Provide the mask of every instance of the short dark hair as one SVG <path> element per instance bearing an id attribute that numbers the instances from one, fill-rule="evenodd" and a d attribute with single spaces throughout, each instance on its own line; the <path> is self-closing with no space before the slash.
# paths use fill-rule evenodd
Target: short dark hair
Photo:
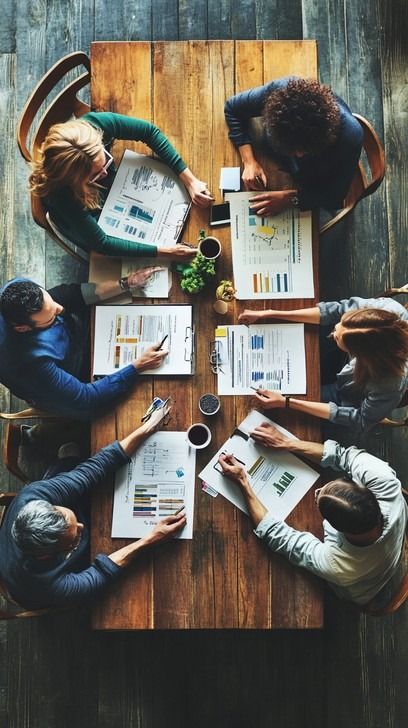
<path id="1" fill-rule="evenodd" d="M 286 86 L 272 91 L 266 100 L 263 112 L 263 118 L 266 129 L 271 138 L 271 143 L 275 151 L 285 154 L 292 154 L 297 151 L 308 153 L 317 153 L 334 143 L 338 135 L 340 123 L 340 111 L 333 93 L 329 87 L 321 84 L 312 79 L 290 79 Z"/>
<path id="2" fill-rule="evenodd" d="M 335 528 L 339 531 L 356 535 L 366 533 L 382 523 L 382 515 L 378 502 L 374 494 L 366 487 L 344 479 L 337 479 L 327 484 L 318 501 L 318 505 L 321 515 Z"/>
<path id="3" fill-rule="evenodd" d="M 5 287 L 0 296 L 0 311 L 6 323 L 10 325 L 31 325 L 31 315 L 41 311 L 44 303 L 43 290 L 39 285 L 31 281 L 17 281 Z"/>

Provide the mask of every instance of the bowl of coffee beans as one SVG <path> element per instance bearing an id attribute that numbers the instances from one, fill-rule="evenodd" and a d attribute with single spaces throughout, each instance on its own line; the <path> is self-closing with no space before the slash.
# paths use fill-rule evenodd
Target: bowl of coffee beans
<path id="1" fill-rule="evenodd" d="M 220 400 L 217 396 L 211 393 L 206 393 L 200 397 L 199 404 L 199 408 L 201 412 L 205 415 L 212 415 L 216 414 L 219 410 L 221 405 Z"/>

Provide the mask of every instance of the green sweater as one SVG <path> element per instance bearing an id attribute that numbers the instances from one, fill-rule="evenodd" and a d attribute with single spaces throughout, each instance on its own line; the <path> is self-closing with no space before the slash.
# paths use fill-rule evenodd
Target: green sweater
<path id="1" fill-rule="evenodd" d="M 134 256 L 157 256 L 157 247 L 153 245 L 142 244 L 107 235 L 98 224 L 100 210 L 83 209 L 74 197 L 69 187 L 55 190 L 45 201 L 52 219 L 65 235 L 72 241 L 88 252 L 92 250 L 105 255 L 133 257 Z M 145 143 L 178 175 L 187 167 L 183 160 L 157 126 L 147 121 L 109 112 L 90 112 L 80 118 L 103 130 L 103 145 L 108 145 L 115 139 L 141 141 Z M 112 184 L 114 174 L 112 170 L 111 179 L 106 178 L 108 183 Z"/>

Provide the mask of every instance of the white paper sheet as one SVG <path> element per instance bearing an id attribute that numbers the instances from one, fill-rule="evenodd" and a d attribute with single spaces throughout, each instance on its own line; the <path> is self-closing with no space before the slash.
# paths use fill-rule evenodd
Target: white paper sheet
<path id="1" fill-rule="evenodd" d="M 178 537 L 184 539 L 191 539 L 193 534 L 195 466 L 195 451 L 188 447 L 185 432 L 174 432 L 160 431 L 151 435 L 139 448 L 129 464 L 120 469 L 116 474 L 112 526 L 112 537 L 137 538 L 144 537 L 161 518 L 173 514 L 184 505 L 187 518 L 187 524 Z"/>
<path id="2" fill-rule="evenodd" d="M 105 375 L 115 372 L 140 357 L 144 350 L 161 341 L 167 333 L 168 337 L 163 347 L 170 350 L 159 369 L 147 370 L 141 374 L 169 375 L 174 374 L 192 374 L 193 345 L 192 326 L 192 306 L 146 305 L 138 305 L 110 306 L 102 305 L 95 308 L 95 326 L 93 375 Z"/>
<path id="3" fill-rule="evenodd" d="M 187 191 L 176 175 L 164 163 L 126 149 L 99 218 L 98 224 L 108 235 L 143 244 L 153 244 L 162 247 L 171 247 L 177 242 L 190 206 L 190 199 Z"/>
<path id="4" fill-rule="evenodd" d="M 170 289 L 172 284 L 172 275 L 167 263 L 162 258 L 141 258 L 128 258 L 122 259 L 121 272 L 121 277 L 127 276 L 131 272 L 145 268 L 150 268 L 153 266 L 162 266 L 163 270 L 154 273 L 142 288 L 135 289 L 134 296 L 150 298 L 168 298 Z"/>
<path id="5" fill-rule="evenodd" d="M 256 192 L 228 193 L 224 198 L 230 203 L 231 221 L 231 238 L 234 278 L 237 299 L 277 299 L 314 298 L 312 247 L 312 221 L 310 212 L 301 212 L 296 208 L 291 208 L 275 216 L 259 216 L 250 211 L 250 199 L 257 193 Z"/>
<path id="6" fill-rule="evenodd" d="M 306 394 L 306 371 L 304 337 L 304 324 L 271 324 L 255 325 L 219 326 L 214 333 L 219 356 L 218 395 L 254 394 L 250 387 L 260 387 L 271 390 L 277 390 L 285 394 Z"/>
<path id="7" fill-rule="evenodd" d="M 249 514 L 238 484 L 222 474 L 216 466 L 220 453 L 232 454 L 244 465 L 251 486 L 261 502 L 276 518 L 284 521 L 318 478 L 319 474 L 292 454 L 287 452 L 264 447 L 250 438 L 246 441 L 240 436 L 232 435 L 198 476 L 245 513 Z M 240 430 L 248 434 L 257 426 L 263 422 L 270 422 L 288 437 L 295 437 L 290 433 L 257 411 L 253 409 L 239 426 Z"/>

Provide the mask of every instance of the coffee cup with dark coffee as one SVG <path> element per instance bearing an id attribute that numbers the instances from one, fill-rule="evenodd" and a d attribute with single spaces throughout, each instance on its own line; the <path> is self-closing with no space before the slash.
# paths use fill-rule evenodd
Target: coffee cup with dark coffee
<path id="1" fill-rule="evenodd" d="M 221 245 L 220 241 L 216 238 L 212 236 L 208 236 L 199 241 L 198 248 L 199 251 L 203 257 L 209 260 L 214 260 L 220 256 L 221 252 Z"/>
<path id="2" fill-rule="evenodd" d="M 208 446 L 211 441 L 211 432 L 209 428 L 205 424 L 201 423 L 194 423 L 188 428 L 187 433 L 187 440 L 190 446 L 195 449 L 202 449 Z"/>

